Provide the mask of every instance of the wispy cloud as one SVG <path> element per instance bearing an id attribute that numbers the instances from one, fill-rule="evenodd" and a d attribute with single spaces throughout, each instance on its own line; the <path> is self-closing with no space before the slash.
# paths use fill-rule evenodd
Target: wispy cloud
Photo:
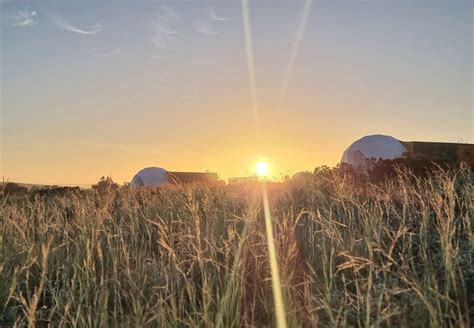
<path id="1" fill-rule="evenodd" d="M 157 58 L 161 59 L 165 58 L 169 58 L 172 56 L 168 55 L 150 55 L 151 58 Z"/>
<path id="2" fill-rule="evenodd" d="M 17 11 L 17 12 L 9 14 L 6 18 L 8 23 L 12 26 L 32 26 L 36 25 L 40 22 L 34 18 L 37 14 L 37 12 L 35 11 Z"/>
<path id="3" fill-rule="evenodd" d="M 206 35 L 217 35 L 218 33 L 215 29 L 213 23 L 218 22 L 228 21 L 232 19 L 227 17 L 218 16 L 212 8 L 208 16 L 204 19 L 198 20 L 200 21 L 195 22 L 193 26 L 195 31 L 201 34 Z"/>
<path id="4" fill-rule="evenodd" d="M 209 15 L 210 19 L 214 20 L 215 21 L 230 21 L 231 19 L 230 17 L 226 17 L 218 16 L 213 9 L 212 9 Z"/>
<path id="5" fill-rule="evenodd" d="M 151 79 L 154 81 L 156 81 L 160 83 L 171 83 L 175 82 L 174 80 L 166 78 L 158 77 L 152 77 Z"/>
<path id="6" fill-rule="evenodd" d="M 180 16 L 175 9 L 175 8 L 168 6 L 162 6 L 161 9 L 162 12 L 168 17 L 174 20 L 178 20 L 181 18 L 181 14 Z"/>
<path id="7" fill-rule="evenodd" d="M 194 26 L 195 31 L 201 34 L 206 35 L 217 35 L 218 33 L 214 30 L 212 25 L 209 21 L 205 20 L 203 20 L 195 23 Z"/>
<path id="8" fill-rule="evenodd" d="M 168 50 L 174 48 L 173 44 L 179 32 L 176 29 L 176 23 L 180 18 L 180 16 L 173 7 L 162 6 L 159 14 L 153 23 L 153 32 L 152 42 L 155 47 Z"/>
<path id="9" fill-rule="evenodd" d="M 83 28 L 79 28 L 73 25 L 66 21 L 61 17 L 57 15 L 52 17 L 52 19 L 53 23 L 63 30 L 75 33 L 86 35 L 92 35 L 104 30 L 102 24 L 97 23 L 95 25 Z"/>
<path id="10" fill-rule="evenodd" d="M 115 49 L 115 50 L 108 51 L 94 54 L 94 56 L 99 57 L 104 57 L 121 56 L 126 56 L 126 54 L 122 53 L 123 52 L 119 49 Z"/>
<path id="11" fill-rule="evenodd" d="M 174 80 L 169 78 L 167 74 L 165 74 L 160 70 L 156 70 L 152 69 L 144 72 L 147 79 L 161 83 L 170 83 L 175 82 Z"/>
<path id="12" fill-rule="evenodd" d="M 198 94 L 196 93 L 191 93 L 189 94 L 182 94 L 177 96 L 177 98 L 184 99 L 193 99 L 198 97 Z"/>

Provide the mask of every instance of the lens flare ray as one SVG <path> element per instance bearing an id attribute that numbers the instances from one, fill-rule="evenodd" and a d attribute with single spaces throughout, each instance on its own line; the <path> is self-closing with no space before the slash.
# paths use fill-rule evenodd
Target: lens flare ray
<path id="1" fill-rule="evenodd" d="M 257 98 L 255 69 L 253 45 L 251 28 L 249 11 L 248 6 L 248 0 L 242 0 L 242 13 L 244 33 L 245 43 L 247 62 L 249 77 L 250 88 L 252 107 L 256 137 L 258 137 L 260 128 L 259 113 Z"/>
<path id="2" fill-rule="evenodd" d="M 305 32 L 308 19 L 311 7 L 312 0 L 306 0 L 303 10 L 303 13 L 298 28 L 296 37 L 293 46 L 291 50 L 290 56 L 282 82 L 278 107 L 279 108 L 283 105 L 286 100 L 287 93 L 292 71 L 293 71 L 295 65 L 296 59 L 300 49 L 302 40 Z"/>

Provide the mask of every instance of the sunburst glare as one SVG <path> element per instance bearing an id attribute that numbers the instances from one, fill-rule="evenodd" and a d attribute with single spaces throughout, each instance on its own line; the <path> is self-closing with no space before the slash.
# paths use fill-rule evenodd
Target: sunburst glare
<path id="1" fill-rule="evenodd" d="M 269 164 L 266 162 L 258 162 L 256 165 L 255 169 L 257 176 L 263 178 L 263 177 L 267 177 L 269 172 Z"/>

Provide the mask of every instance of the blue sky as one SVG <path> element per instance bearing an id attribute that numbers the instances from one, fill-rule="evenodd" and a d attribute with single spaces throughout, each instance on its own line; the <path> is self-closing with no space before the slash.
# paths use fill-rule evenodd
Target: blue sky
<path id="1" fill-rule="evenodd" d="M 127 181 L 143 166 L 160 166 L 173 170 L 216 170 L 225 178 L 248 173 L 257 158 L 267 158 L 276 174 L 312 169 L 320 164 L 335 165 L 350 142 L 366 134 L 380 133 L 392 135 L 402 140 L 473 141 L 472 83 L 473 69 L 473 3 L 469 1 L 311 1 L 300 45 L 295 45 L 306 1 L 249 1 L 259 119 L 258 134 L 254 133 L 255 120 L 252 111 L 241 1 L 63 1 L 3 1 L 1 29 L 2 91 L 2 172 L 8 179 L 25 182 L 85 184 L 94 182 L 102 175 L 110 175 L 120 182 Z M 294 65 L 289 64 L 294 52 Z"/>

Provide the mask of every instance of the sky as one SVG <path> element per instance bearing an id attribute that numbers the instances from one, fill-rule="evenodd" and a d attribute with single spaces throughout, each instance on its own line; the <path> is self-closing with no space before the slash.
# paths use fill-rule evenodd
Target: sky
<path id="1" fill-rule="evenodd" d="M 268 161 L 272 176 L 279 177 L 324 165 L 332 166 L 338 164 L 345 148 L 365 134 L 387 134 L 406 141 L 474 142 L 473 119 L 473 2 L 457 0 L 395 1 L 252 0 L 187 1 L 1 1 L 1 171 L 5 180 L 41 184 L 92 184 L 102 176 L 110 176 L 119 183 L 128 181 L 143 167 L 158 166 L 173 171 L 215 171 L 224 179 L 252 174 L 256 161 Z"/>

